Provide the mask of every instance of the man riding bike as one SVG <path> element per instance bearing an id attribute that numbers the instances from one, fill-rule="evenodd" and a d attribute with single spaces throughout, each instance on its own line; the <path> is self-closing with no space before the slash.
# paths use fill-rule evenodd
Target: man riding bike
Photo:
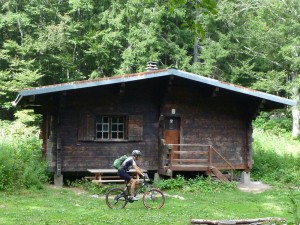
<path id="1" fill-rule="evenodd" d="M 118 171 L 118 175 L 125 180 L 130 183 L 131 188 L 130 190 L 131 200 L 136 201 L 139 199 L 135 197 L 134 196 L 135 188 L 136 184 L 136 180 L 132 178 L 132 176 L 127 172 L 129 171 L 131 167 L 133 167 L 137 173 L 143 177 L 145 176 L 141 169 L 137 166 L 136 161 L 140 160 L 140 159 L 142 155 L 140 151 L 138 150 L 133 150 L 132 153 L 132 157 L 128 157 L 121 165 L 119 170 Z"/>

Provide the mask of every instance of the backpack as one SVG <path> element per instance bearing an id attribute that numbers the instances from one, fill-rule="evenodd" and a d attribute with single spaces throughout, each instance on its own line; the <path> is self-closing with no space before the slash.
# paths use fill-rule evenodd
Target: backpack
<path id="1" fill-rule="evenodd" d="M 122 164 L 128 157 L 127 155 L 124 155 L 120 157 L 116 159 L 115 158 L 113 165 L 115 169 L 120 169 L 120 168 Z"/>

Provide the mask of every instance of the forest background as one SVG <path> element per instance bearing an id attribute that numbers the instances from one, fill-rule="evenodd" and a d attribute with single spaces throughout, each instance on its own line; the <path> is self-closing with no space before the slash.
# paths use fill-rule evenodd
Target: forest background
<path id="1" fill-rule="evenodd" d="M 145 71 L 147 61 L 157 61 L 159 68 L 175 67 L 182 70 L 299 101 L 296 106 L 270 112 L 263 112 L 254 122 L 253 158 L 255 162 L 250 174 L 254 178 L 280 188 L 278 195 L 282 195 L 281 190 L 287 190 L 287 186 L 291 188 L 291 200 L 295 224 L 300 224 L 299 188 L 300 182 L 299 96 L 300 80 L 300 0 L 292 0 L 125 0 L 0 0 L 0 189 L 3 199 L 7 199 L 6 192 L 12 193 L 25 188 L 43 188 L 45 183 L 49 182 L 46 163 L 41 158 L 39 134 L 39 116 L 33 115 L 32 111 L 21 110 L 12 104 L 20 89 L 80 80 L 98 78 Z M 167 180 L 160 184 L 162 189 L 174 188 L 179 185 L 188 185 L 180 176 L 178 180 Z M 198 187 L 211 188 L 206 184 L 189 184 L 188 191 L 198 191 Z M 19 218 L 20 210 L 16 202 L 16 217 L 7 214 L 7 218 Z"/>
<path id="2" fill-rule="evenodd" d="M 289 98 L 299 101 L 300 75 L 300 4 L 298 0 L 241 0 L 237 1 L 227 0 L 220 1 L 208 0 L 107 0 L 103 1 L 89 0 L 0 0 L 0 100 L 1 108 L 0 120 L 13 120 L 17 109 L 11 105 L 19 90 L 25 88 L 58 83 L 145 71 L 147 61 L 157 61 L 160 68 L 174 67 L 201 75 Z M 286 129 L 291 130 L 294 138 L 299 137 L 299 104 L 295 107 L 272 114 L 278 117 L 287 118 L 289 122 L 285 123 Z"/>

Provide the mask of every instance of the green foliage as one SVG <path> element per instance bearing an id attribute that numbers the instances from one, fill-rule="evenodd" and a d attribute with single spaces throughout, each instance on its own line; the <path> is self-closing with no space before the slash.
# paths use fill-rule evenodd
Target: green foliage
<path id="1" fill-rule="evenodd" d="M 295 221 L 287 224 L 300 224 L 300 203 L 299 205 L 300 199 L 300 194 L 299 190 L 296 190 L 290 189 L 290 192 L 288 193 L 288 197 L 290 201 L 291 206 L 291 210 L 290 212 L 293 216 L 294 220 Z"/>
<path id="2" fill-rule="evenodd" d="M 300 145 L 299 141 L 295 140 L 290 140 L 285 137 L 278 136 L 270 133 L 262 132 L 258 130 L 255 130 L 254 137 L 253 149 L 253 153 L 254 165 L 251 171 L 251 173 L 255 179 L 258 179 L 271 184 L 278 186 L 291 185 L 300 186 L 299 177 L 300 179 L 300 157 L 299 153 Z"/>
<path id="3" fill-rule="evenodd" d="M 100 194 L 104 194 L 112 187 L 109 185 L 99 185 L 88 180 L 84 178 L 80 179 L 78 179 L 74 181 L 67 180 L 67 186 L 79 188 L 83 189 L 91 193 L 96 194 L 94 193 Z"/>
<path id="4" fill-rule="evenodd" d="M 196 179 L 186 179 L 181 175 L 177 175 L 176 178 L 172 179 L 167 179 L 159 181 L 155 184 L 155 186 L 163 190 L 182 190 L 185 192 L 216 192 L 228 190 L 233 190 L 237 187 L 235 182 L 229 183 L 222 182 L 216 181 L 212 179 L 209 177 L 205 178 L 200 176 L 195 178 Z"/>
<path id="5" fill-rule="evenodd" d="M 47 168 L 45 162 L 41 158 L 40 146 L 40 142 L 36 137 L 26 139 L 14 137 L 16 138 L 6 139 L 1 138 L 0 143 L 0 177 L 1 175 L 0 183 L 0 190 L 13 191 L 19 190 L 23 188 L 36 188 L 40 189 L 43 185 L 48 179 L 47 172 Z"/>
<path id="6" fill-rule="evenodd" d="M 176 178 L 172 179 L 166 179 L 158 181 L 155 185 L 157 187 L 163 190 L 177 189 L 181 189 L 186 185 L 186 181 L 183 176 L 179 175 L 177 175 Z"/>
<path id="7" fill-rule="evenodd" d="M 270 132 L 274 134 L 281 135 L 290 133 L 292 129 L 292 120 L 291 113 L 286 111 L 287 110 L 275 110 L 271 112 L 261 112 L 260 114 L 253 123 L 253 126 L 264 131 Z"/>
<path id="8" fill-rule="evenodd" d="M 103 1 L 97 2 L 89 0 L 81 1 L 76 0 L 64 1 L 50 1 L 27 0 L 20 2 L 13 0 L 4 0 L 0 7 L 0 104 L 10 108 L 16 91 L 24 88 L 70 81 L 116 75 L 122 73 L 145 71 L 146 61 L 158 61 L 162 67 L 174 66 L 184 69 L 189 69 L 191 62 L 191 52 L 193 51 L 196 28 L 195 24 L 201 25 L 199 21 L 194 23 L 196 9 L 214 13 L 216 3 L 212 0 L 207 0 L 192 4 L 187 1 L 174 5 L 172 1 L 162 2 L 158 0 L 132 1 Z"/>
<path id="9" fill-rule="evenodd" d="M 187 193 L 183 193 L 181 190 L 164 192 L 167 194 L 165 206 L 159 210 L 146 210 L 141 200 L 127 205 L 125 209 L 119 210 L 111 210 L 106 205 L 104 195 L 99 195 L 98 199 L 88 193 L 67 188 L 57 189 L 48 187 L 41 191 L 24 191 L 22 195 L 18 194 L 8 194 L 0 191 L 0 212 L 1 210 L 0 224 L 10 225 L 11 224 L 34 225 L 47 224 L 51 225 L 58 224 L 129 224 L 141 224 L 145 225 L 162 224 L 170 224 L 183 225 L 190 224 L 190 219 L 227 220 L 236 219 L 255 218 L 276 217 L 285 218 L 290 222 L 294 221 L 293 215 L 288 212 L 291 206 L 290 201 L 287 195 L 288 190 L 271 190 L 261 193 L 247 193 L 236 190 L 203 193 L 199 192 Z M 179 196 L 183 198 L 175 198 Z"/>
<path id="10" fill-rule="evenodd" d="M 257 89 L 282 96 L 291 96 L 296 99 L 298 94 L 292 91 L 300 85 L 299 70 L 299 41 L 300 27 L 298 21 L 299 1 L 292 0 L 287 3 L 283 1 L 252 1 L 246 0 L 236 1 L 226 0 L 222 1 L 208 0 L 195 1 L 179 0 L 162 1 L 158 0 L 93 1 L 89 0 L 50 1 L 26 0 L 21 2 L 13 0 L 3 0 L 0 9 L 0 107 L 11 108 L 17 90 L 25 88 L 57 83 L 144 71 L 147 61 L 158 61 L 160 67 L 175 67 L 214 78 Z"/>
<path id="11" fill-rule="evenodd" d="M 264 72 L 259 72 L 253 75 L 255 76 L 256 81 L 250 86 L 254 89 L 264 91 L 273 94 L 279 95 L 283 95 L 286 93 L 287 87 L 285 82 L 286 78 L 286 74 L 287 75 L 285 71 L 280 71 L 270 70 L 272 71 Z"/>
<path id="12" fill-rule="evenodd" d="M 34 110 L 18 110 L 14 115 L 16 119 L 15 122 L 17 122 L 26 126 L 27 126 L 26 129 L 27 130 L 31 128 L 32 129 L 36 129 L 36 131 L 38 131 L 37 129 L 41 123 L 41 115 L 37 114 L 34 114 Z"/>
<path id="13" fill-rule="evenodd" d="M 35 188 L 39 189 L 42 188 L 44 183 L 48 181 L 47 167 L 46 162 L 42 160 L 40 147 L 41 143 L 37 136 L 37 127 L 28 127 L 19 121 L 17 120 L 11 123 L 4 121 L 0 121 L 1 128 L 0 131 L 0 190 L 10 191 L 14 191 L 26 188 Z"/>
<path id="14" fill-rule="evenodd" d="M 226 0 L 217 2 L 217 8 L 218 14 L 209 14 L 205 15 L 203 24 L 206 38 L 201 40 L 200 66 L 194 69 L 205 75 L 245 86 L 250 87 L 281 96 L 288 96 L 297 97 L 292 91 L 294 87 L 299 86 L 299 38 L 300 30 L 298 13 L 300 5 L 298 0 L 284 1 L 260 1 L 256 0 L 252 1 L 246 0 L 237 1 Z"/>
<path id="15" fill-rule="evenodd" d="M 39 133 L 39 126 L 41 119 L 41 115 L 34 114 L 33 110 L 20 110 L 15 113 L 15 120 L 11 122 L 10 121 L 0 120 L 0 139 L 9 139 L 18 138 L 20 139 L 29 137 L 29 138 L 36 134 L 36 137 Z"/>

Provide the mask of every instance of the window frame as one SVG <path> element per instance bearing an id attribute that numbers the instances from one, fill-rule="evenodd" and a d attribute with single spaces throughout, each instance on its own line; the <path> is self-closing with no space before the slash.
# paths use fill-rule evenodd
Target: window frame
<path id="1" fill-rule="evenodd" d="M 79 114 L 77 140 L 81 142 L 139 142 L 144 140 L 144 120 L 142 114 L 106 114 L 98 113 L 96 114 L 88 112 L 83 112 Z M 101 139 L 103 138 L 97 138 L 96 129 L 97 129 L 96 124 L 98 116 L 119 117 L 124 117 L 124 134 L 122 139 L 118 138 L 113 139 L 109 138 Z"/>
<path id="2" fill-rule="evenodd" d="M 127 141 L 127 120 L 128 120 L 126 115 L 96 115 L 95 118 L 95 141 Z M 123 125 L 123 130 L 119 130 L 119 125 Z M 102 130 L 98 130 L 98 125 L 99 127 L 101 123 L 102 124 L 101 126 Z M 118 127 L 117 128 L 116 130 L 112 130 L 114 125 Z M 117 133 L 117 137 L 113 139 L 114 133 Z M 120 138 L 119 134 L 122 133 L 124 137 Z M 100 117 L 102 121 L 99 124 L 98 120 Z M 103 132 L 103 126 L 107 126 L 105 130 Z M 101 137 L 98 137 L 98 133 L 101 133 Z M 104 133 L 107 133 L 107 139 L 104 135 Z M 119 122 L 119 121 L 122 117 L 123 122 Z M 117 122 L 114 122 L 113 119 L 117 119 Z M 108 120 L 107 122 L 105 119 L 106 117 Z"/>

